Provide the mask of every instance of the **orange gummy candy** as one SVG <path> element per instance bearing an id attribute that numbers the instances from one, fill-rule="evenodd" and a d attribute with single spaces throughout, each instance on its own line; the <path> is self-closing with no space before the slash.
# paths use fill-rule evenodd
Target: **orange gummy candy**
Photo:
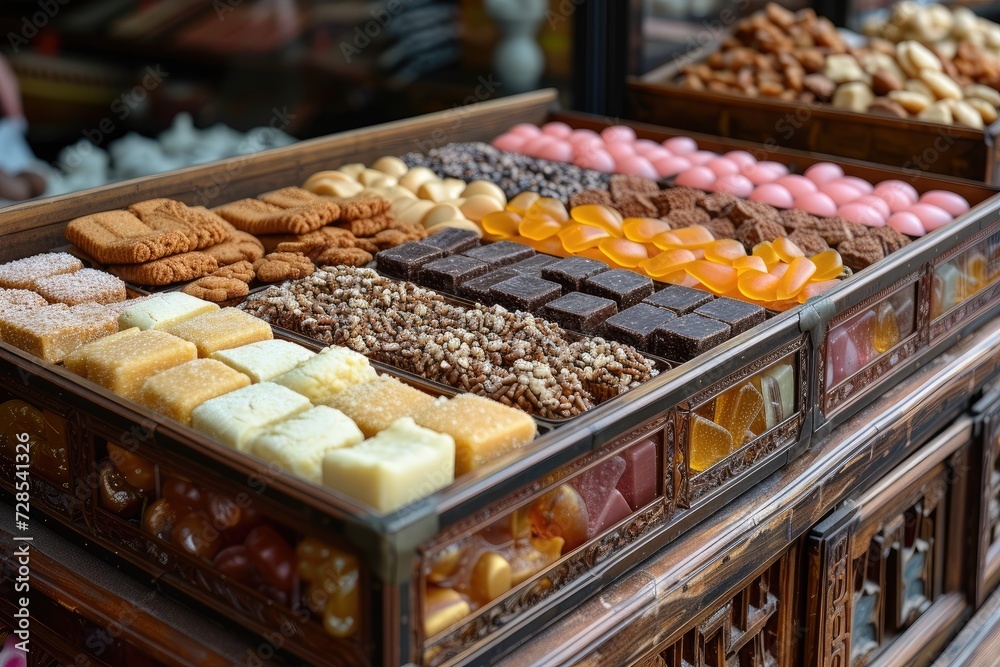
<path id="1" fill-rule="evenodd" d="M 779 278 L 765 272 L 749 269 L 739 274 L 737 282 L 740 293 L 748 299 L 756 301 L 772 301 L 776 299 L 777 289 Z"/>
<path id="2" fill-rule="evenodd" d="M 566 250 L 570 253 L 576 253 L 586 249 L 596 247 L 601 240 L 609 237 L 608 232 L 601 228 L 582 224 L 570 224 L 562 229 L 558 234 Z"/>
<path id="3" fill-rule="evenodd" d="M 502 237 L 508 237 L 518 235 L 521 219 L 521 215 L 514 212 L 505 210 L 492 212 L 483 217 L 481 224 L 485 231 L 489 234 Z"/>
<path id="4" fill-rule="evenodd" d="M 616 238 L 606 238 L 599 242 L 598 247 L 610 260 L 619 265 L 628 268 L 634 268 L 649 258 L 645 245 L 624 239 Z"/>
<path id="5" fill-rule="evenodd" d="M 720 413 L 717 409 L 715 421 L 732 435 L 734 448 L 743 445 L 745 435 L 763 408 L 763 399 L 760 392 L 748 381 L 737 389 L 733 389 L 727 392 L 736 395 L 727 401 L 726 409 Z"/>
<path id="6" fill-rule="evenodd" d="M 793 299 L 804 288 L 816 271 L 816 265 L 806 257 L 797 257 L 788 266 L 788 268 L 780 279 L 777 285 L 777 299 L 782 300 Z"/>
<path id="7" fill-rule="evenodd" d="M 670 225 L 664 221 L 653 218 L 625 218 L 622 223 L 622 230 L 624 235 L 628 240 L 641 243 L 649 243 L 658 235 L 671 230 Z"/>
<path id="8" fill-rule="evenodd" d="M 550 219 L 560 223 L 566 222 L 570 217 L 563 203 L 559 200 L 553 198 L 541 197 L 530 206 L 525 213 L 525 217 L 544 219 Z"/>
<path id="9" fill-rule="evenodd" d="M 562 257 L 566 257 L 570 255 L 564 248 L 561 240 L 556 234 L 545 239 L 539 240 L 532 239 L 525 237 L 521 237 L 520 242 L 530 247 L 534 248 L 537 252 Z"/>
<path id="10" fill-rule="evenodd" d="M 749 270 L 753 270 L 765 273 L 768 271 L 765 261 L 759 256 L 750 255 L 750 256 L 739 257 L 733 261 L 732 266 L 740 273 Z"/>
<path id="11" fill-rule="evenodd" d="M 563 228 L 561 223 L 552 219 L 546 218 L 540 218 L 526 217 L 521 220 L 519 227 L 520 235 L 533 240 L 543 240 L 558 234 Z"/>
<path id="12" fill-rule="evenodd" d="M 623 218 L 617 210 L 601 205 L 590 204 L 574 207 L 571 212 L 571 217 L 577 222 L 602 229 L 616 238 L 620 238 L 624 236 L 622 228 Z"/>
<path id="13" fill-rule="evenodd" d="M 832 280 L 814 281 L 807 284 L 798 295 L 798 299 L 799 303 L 805 303 L 808 299 L 822 294 L 839 285 L 841 281 L 834 279 Z"/>
<path id="14" fill-rule="evenodd" d="M 768 273 L 776 277 L 780 278 L 784 276 L 788 269 L 790 265 L 783 262 L 780 262 L 770 267 Z"/>
<path id="15" fill-rule="evenodd" d="M 659 277 L 679 271 L 682 272 L 685 266 L 696 260 L 695 256 L 691 251 L 684 249 L 676 249 L 661 252 L 642 263 L 642 266 L 648 274 L 655 277 Z"/>
<path id="16" fill-rule="evenodd" d="M 693 277 L 710 290 L 718 294 L 724 294 L 737 289 L 737 271 L 731 267 L 703 260 L 695 260 L 684 269 Z"/>
<path id="17" fill-rule="evenodd" d="M 781 260 L 787 263 L 791 263 L 795 258 L 805 256 L 805 254 L 796 244 L 786 237 L 779 237 L 772 242 L 772 248 Z"/>
<path id="18" fill-rule="evenodd" d="M 747 257 L 745 249 L 742 243 L 734 239 L 721 239 L 715 241 L 707 246 L 704 250 L 706 260 L 722 264 L 732 265 L 735 260 Z"/>
<path id="19" fill-rule="evenodd" d="M 769 269 L 773 266 L 781 262 L 781 259 L 770 242 L 763 242 L 754 247 L 751 254 L 762 258 L 768 267 Z"/>
<path id="20" fill-rule="evenodd" d="M 520 193 L 508 202 L 505 210 L 524 215 L 527 211 L 535 202 L 541 198 L 538 193 L 530 191 L 526 191 Z"/>
<path id="21" fill-rule="evenodd" d="M 615 263 L 604 253 L 597 247 L 592 247 L 573 253 L 574 256 L 586 257 L 592 259 L 608 264 L 615 268 Z"/>
<path id="22" fill-rule="evenodd" d="M 704 248 L 716 240 L 710 230 L 700 225 L 692 225 L 688 227 L 672 230 L 672 233 L 680 240 L 682 244 L 689 248 L 693 246 L 699 248 Z"/>
<path id="23" fill-rule="evenodd" d="M 686 271 L 682 270 L 662 275 L 654 276 L 658 281 L 692 288 L 702 288 L 701 283 L 695 278 L 689 275 Z"/>
<path id="24" fill-rule="evenodd" d="M 841 257 L 836 250 L 830 249 L 812 256 L 810 259 L 816 267 L 816 271 L 811 280 L 815 282 L 825 281 L 836 278 L 843 272 L 843 262 Z"/>
<path id="25" fill-rule="evenodd" d="M 706 470 L 732 453 L 733 449 L 733 439 L 728 430 L 696 413 L 690 414 L 691 426 L 689 457 L 689 466 L 693 471 L 700 472 Z"/>
<path id="26" fill-rule="evenodd" d="M 667 231 L 659 234 L 652 239 L 654 245 L 664 251 L 676 249 L 683 247 L 682 241 L 671 231 Z"/>

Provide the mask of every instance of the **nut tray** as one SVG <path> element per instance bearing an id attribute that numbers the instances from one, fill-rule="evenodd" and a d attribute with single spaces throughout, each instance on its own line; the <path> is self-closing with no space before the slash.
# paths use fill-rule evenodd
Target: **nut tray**
<path id="1" fill-rule="evenodd" d="M 31 483 L 37 508 L 246 628 L 262 633 L 286 622 L 293 631 L 286 650 L 307 661 L 328 664 L 438 664 L 502 654 L 527 637 L 781 466 L 808 444 L 818 410 L 816 351 L 833 317 L 890 286 L 927 283 L 938 247 L 961 247 L 954 262 L 995 218 L 996 202 L 978 206 L 957 223 L 897 253 L 814 302 L 776 316 L 697 359 L 668 370 L 642 386 L 541 433 L 533 445 L 462 478 L 445 489 L 389 515 L 378 515 L 334 492 L 295 479 L 57 368 L 0 343 L 0 487 L 12 491 L 10 434 L 23 427 L 36 437 Z M 488 140 L 517 122 L 545 122 L 556 94 L 546 91 L 483 104 L 458 116 L 448 112 L 302 143 L 297 146 L 6 209 L 0 217 L 4 261 L 63 245 L 61 229 L 69 219 L 160 195 L 210 205 L 301 182 L 313 171 L 428 146 L 419 138 L 431 136 L 438 142 Z M 292 552 L 302 579 L 260 570 L 243 579 L 233 575 L 232 563 L 215 562 L 219 546 L 240 546 L 241 525 L 227 526 L 221 543 L 207 544 L 204 558 L 192 557 L 144 531 L 135 515 L 110 512 L 95 493 L 111 442 L 146 461 L 152 471 L 150 499 L 195 490 L 216 503 L 236 502 L 277 545 Z M 556 550 L 545 536 L 523 532 L 534 516 L 603 485 L 613 485 L 620 501 Z M 717 419 L 754 392 L 771 396 L 771 415 L 753 437 L 722 450 L 708 446 Z M 479 556 L 501 551 L 518 567 L 509 590 L 486 593 L 454 555 Z M 915 314 L 915 333 L 898 345 L 916 344 L 914 355 L 852 398 L 858 406 L 957 335 L 946 331 L 937 341 Z M 987 288 L 943 314 L 965 328 L 997 309 Z M 993 194 L 989 188 L 946 178 L 909 179 L 919 190 L 950 188 L 977 204 Z M 889 169 L 847 162 L 846 172 L 870 178 L 907 177 Z M 773 151 L 775 158 L 802 168 L 817 158 L 789 151 Z M 561 113 L 556 117 L 579 127 L 602 127 L 605 120 Z M 930 311 L 931 289 L 914 287 L 914 312 Z M 706 148 L 754 148 L 750 145 L 698 137 Z M 661 128 L 637 125 L 640 136 L 663 139 L 671 134 Z M 448 590 L 467 590 L 477 607 L 459 604 Z M 636 482 L 635 470 L 660 472 Z M 487 574 L 495 563 L 479 557 Z"/>

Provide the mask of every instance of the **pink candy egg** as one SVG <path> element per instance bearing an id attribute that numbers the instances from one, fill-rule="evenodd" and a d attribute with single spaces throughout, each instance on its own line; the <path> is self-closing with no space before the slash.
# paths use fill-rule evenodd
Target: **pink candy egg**
<path id="1" fill-rule="evenodd" d="M 853 176 L 844 176 L 836 180 L 838 182 L 852 186 L 860 191 L 863 195 L 871 193 L 874 189 L 871 183 L 861 178 Z"/>
<path id="2" fill-rule="evenodd" d="M 751 200 L 762 202 L 776 207 L 788 209 L 793 207 L 794 202 L 794 198 L 792 194 L 788 189 L 777 183 L 764 183 L 755 188 L 748 198 Z"/>
<path id="3" fill-rule="evenodd" d="M 636 134 L 634 130 L 628 126 L 616 125 L 603 129 L 600 133 L 605 142 L 610 144 L 620 142 L 634 143 L 636 139 Z"/>
<path id="4" fill-rule="evenodd" d="M 775 183 L 782 186 L 788 190 L 795 199 L 808 193 L 817 191 L 818 188 L 814 182 L 804 176 L 795 174 L 789 174 L 776 180 Z"/>
<path id="5" fill-rule="evenodd" d="M 568 142 L 560 140 L 556 140 L 542 148 L 538 154 L 540 158 L 558 162 L 568 162 L 572 161 L 573 155 L 573 151 L 571 146 Z"/>
<path id="6" fill-rule="evenodd" d="M 656 161 L 653 163 L 659 174 L 663 178 L 673 176 L 688 169 L 692 166 L 689 160 L 679 156 L 672 156 Z"/>
<path id="7" fill-rule="evenodd" d="M 564 139 L 569 137 L 573 134 L 573 129 L 568 124 L 560 122 L 549 122 L 542 126 L 542 131 L 543 133 L 556 138 Z"/>
<path id="8" fill-rule="evenodd" d="M 716 175 L 708 167 L 704 166 L 695 165 L 678 175 L 675 180 L 676 185 L 707 190 L 716 181 Z"/>
<path id="9" fill-rule="evenodd" d="M 511 133 L 507 133 L 496 138 L 492 143 L 494 147 L 500 150 L 514 152 L 521 152 L 527 139 L 522 135 Z"/>
<path id="10" fill-rule="evenodd" d="M 954 217 L 945 210 L 934 205 L 925 203 L 918 203 L 909 207 L 906 211 L 912 213 L 918 217 L 928 232 L 933 231 L 953 221 Z"/>
<path id="11" fill-rule="evenodd" d="M 817 184 L 823 184 L 843 176 L 844 172 L 838 165 L 827 162 L 820 162 L 809 167 L 804 173 L 805 176 Z"/>
<path id="12" fill-rule="evenodd" d="M 732 161 L 741 167 L 751 164 L 755 164 L 757 160 L 751 153 L 741 150 L 734 150 L 724 154 L 723 157 Z"/>
<path id="13" fill-rule="evenodd" d="M 617 161 L 617 169 L 618 173 L 639 175 L 652 180 L 660 178 L 658 172 L 649 160 L 639 155 L 631 155 L 623 158 Z"/>
<path id="14" fill-rule="evenodd" d="M 756 163 L 762 168 L 766 170 L 770 173 L 774 174 L 773 179 L 774 180 L 788 174 L 789 170 L 786 165 L 775 161 L 761 161 Z"/>
<path id="15" fill-rule="evenodd" d="M 952 215 L 956 217 L 963 214 L 969 210 L 970 206 L 968 202 L 961 196 L 952 192 L 941 190 L 934 190 L 923 193 L 918 202 L 936 206 L 945 210 Z"/>
<path id="16" fill-rule="evenodd" d="M 522 147 L 522 152 L 533 157 L 540 157 L 543 150 L 547 147 L 556 142 L 558 140 L 546 135 L 540 135 L 538 136 L 527 140 Z"/>
<path id="17" fill-rule="evenodd" d="M 741 168 L 741 173 L 746 176 L 756 185 L 773 182 L 787 173 L 787 168 L 776 163 L 764 161 L 753 164 L 747 164 Z"/>
<path id="18" fill-rule="evenodd" d="M 837 211 L 837 215 L 850 221 L 867 225 L 873 227 L 880 227 L 885 225 L 886 220 L 875 207 L 862 203 L 852 202 L 839 207 Z"/>
<path id="19" fill-rule="evenodd" d="M 884 219 L 888 219 L 891 214 L 891 209 L 885 201 L 879 197 L 872 194 L 862 196 L 850 203 L 866 204 L 876 209 Z"/>
<path id="20" fill-rule="evenodd" d="M 629 143 L 608 143 L 605 148 L 616 160 L 621 160 L 627 157 L 636 155 L 633 145 Z"/>
<path id="21" fill-rule="evenodd" d="M 710 160 L 705 163 L 705 166 L 711 169 L 717 176 L 721 176 L 729 174 L 736 174 L 739 172 L 739 168 L 736 162 L 723 157 L 718 157 Z"/>
<path id="22" fill-rule="evenodd" d="M 581 138 L 595 138 L 600 139 L 600 135 L 596 131 L 585 128 L 578 129 L 574 129 L 569 137 L 571 142 Z"/>
<path id="23" fill-rule="evenodd" d="M 794 204 L 794 209 L 799 209 L 818 216 L 829 217 L 835 215 L 838 207 L 834 201 L 827 195 L 821 192 L 811 192 L 795 199 Z"/>
<path id="24" fill-rule="evenodd" d="M 754 188 L 753 183 L 746 177 L 740 174 L 734 173 L 719 176 L 715 183 L 708 188 L 714 191 L 729 194 L 738 197 L 744 198 L 751 194 Z"/>
<path id="25" fill-rule="evenodd" d="M 662 146 L 657 142 L 646 139 L 639 139 L 634 142 L 634 150 L 637 155 L 647 156 L 650 152 L 663 150 Z"/>
<path id="26" fill-rule="evenodd" d="M 508 132 L 529 138 L 537 137 L 542 134 L 542 130 L 533 124 L 523 123 L 515 126 Z"/>
<path id="27" fill-rule="evenodd" d="M 677 155 L 687 155 L 698 151 L 698 146 L 695 140 L 689 137 L 680 136 L 665 140 L 662 144 L 665 148 Z"/>
<path id="28" fill-rule="evenodd" d="M 597 149 L 578 156 L 573 163 L 580 167 L 607 173 L 611 173 L 615 170 L 616 164 L 614 158 L 606 151 Z"/>
<path id="29" fill-rule="evenodd" d="M 573 148 L 575 157 L 581 155 L 598 150 L 605 151 L 605 143 L 598 137 L 582 137 L 580 138 L 571 138 L 570 143 Z"/>
<path id="30" fill-rule="evenodd" d="M 910 236 L 921 236 L 926 233 L 923 224 L 918 216 L 911 212 L 901 211 L 894 214 L 888 218 L 887 225 L 902 234 Z"/>
<path id="31" fill-rule="evenodd" d="M 711 151 L 705 151 L 699 150 L 692 153 L 684 155 L 695 165 L 704 165 L 711 160 L 718 157 L 718 154 Z"/>
<path id="32" fill-rule="evenodd" d="M 917 202 L 918 198 L 918 194 L 913 186 L 903 181 L 897 180 L 887 180 L 876 185 L 872 193 L 887 202 L 892 211 L 896 212 L 904 209 Z"/>
<path id="33" fill-rule="evenodd" d="M 854 186 L 835 181 L 831 181 L 820 185 L 819 191 L 827 195 L 839 206 L 846 204 L 860 197 L 863 193 L 859 192 Z"/>
<path id="34" fill-rule="evenodd" d="M 642 155 L 654 164 L 658 161 L 669 158 L 674 156 L 671 152 L 659 146 L 654 150 L 650 150 L 646 153 Z"/>

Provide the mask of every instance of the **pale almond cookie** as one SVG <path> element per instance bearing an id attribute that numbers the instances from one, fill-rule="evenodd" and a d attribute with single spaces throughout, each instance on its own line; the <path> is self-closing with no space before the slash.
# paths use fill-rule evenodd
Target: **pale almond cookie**
<path id="1" fill-rule="evenodd" d="M 984 124 L 991 124 L 997 120 L 998 116 L 997 108 L 991 103 L 984 99 L 973 97 L 968 97 L 963 101 L 979 113 Z"/>
<path id="2" fill-rule="evenodd" d="M 419 192 L 420 189 L 423 184 L 434 181 L 440 181 L 440 179 L 433 171 L 426 167 L 415 167 L 410 169 L 404 176 L 399 179 L 399 184 L 415 193 Z"/>
<path id="3" fill-rule="evenodd" d="M 948 100 L 950 109 L 951 109 L 954 122 L 963 125 L 977 129 L 984 129 L 983 118 L 977 110 L 962 100 Z"/>
<path id="4" fill-rule="evenodd" d="M 367 168 L 363 163 L 350 163 L 337 168 L 337 171 L 341 172 L 355 179 L 356 180 L 361 173 Z"/>
<path id="5" fill-rule="evenodd" d="M 828 56 L 825 63 L 823 73 L 826 77 L 835 83 L 840 84 L 859 81 L 867 81 L 868 75 L 852 54 L 838 54 Z"/>
<path id="6" fill-rule="evenodd" d="M 364 435 L 351 419 L 338 410 L 327 406 L 317 406 L 266 428 L 249 443 L 246 451 L 294 475 L 312 483 L 321 484 L 323 476 L 323 463 L 326 453 L 341 448 L 352 447 L 364 440 Z"/>
<path id="7" fill-rule="evenodd" d="M 469 198 L 475 195 L 484 195 L 492 197 L 501 203 L 501 207 L 506 206 L 507 202 L 507 198 L 503 190 L 495 184 L 488 181 L 478 180 L 470 182 L 462 192 L 462 197 Z"/>
<path id="8" fill-rule="evenodd" d="M 405 162 L 399 158 L 394 156 L 384 156 L 376 160 L 372 165 L 372 169 L 378 170 L 395 178 L 398 179 L 405 175 L 409 169 Z"/>
<path id="9" fill-rule="evenodd" d="M 918 78 L 910 79 L 904 82 L 904 90 L 916 92 L 926 96 L 933 102 L 935 98 L 935 95 L 928 85 Z"/>
<path id="10" fill-rule="evenodd" d="M 365 190 L 364 186 L 356 181 L 346 180 L 337 180 L 328 178 L 315 181 L 310 184 L 309 190 L 318 195 L 338 197 L 350 197 L 359 195 Z"/>
<path id="11" fill-rule="evenodd" d="M 974 84 L 966 86 L 963 90 L 963 93 L 966 98 L 976 98 L 984 100 L 989 103 L 994 107 L 1000 107 L 1000 92 L 988 86 L 980 84 Z"/>
<path id="12" fill-rule="evenodd" d="M 921 93 L 907 90 L 891 91 L 887 98 L 903 107 L 908 112 L 912 114 L 918 114 L 930 105 L 933 100 L 929 97 Z"/>
<path id="13" fill-rule="evenodd" d="M 833 97 L 832 105 L 837 108 L 845 109 L 861 113 L 866 112 L 873 101 L 875 97 L 873 92 L 868 84 L 857 80 L 856 82 L 846 83 L 839 86 Z"/>
<path id="14" fill-rule="evenodd" d="M 314 173 L 306 180 L 302 187 L 317 194 L 314 189 L 317 183 L 324 181 L 337 181 L 349 183 L 357 183 L 356 179 L 342 172 L 334 170 L 327 170 Z"/>
<path id="15" fill-rule="evenodd" d="M 928 69 L 920 71 L 920 78 L 930 89 L 937 99 L 953 99 L 958 100 L 962 99 L 962 91 L 960 86 L 946 74 L 942 72 Z"/>
<path id="16" fill-rule="evenodd" d="M 469 196 L 460 207 L 461 212 L 464 217 L 475 222 L 480 222 L 487 214 L 504 210 L 504 207 L 499 200 L 491 196 L 483 194 Z"/>
<path id="17" fill-rule="evenodd" d="M 949 105 L 943 101 L 939 101 L 930 105 L 921 111 L 917 116 L 918 119 L 923 121 L 940 123 L 949 125 L 953 123 L 953 116 Z"/>
<path id="18" fill-rule="evenodd" d="M 293 369 L 315 355 L 313 351 L 290 341 L 272 339 L 215 352 L 211 355 L 212 359 L 219 361 L 239 372 L 248 376 L 254 383 L 267 382 Z"/>
<path id="19" fill-rule="evenodd" d="M 244 451 L 252 440 L 264 429 L 273 424 L 310 409 L 312 405 L 307 398 L 287 388 L 268 382 L 251 385 L 206 401 L 194 409 L 191 414 L 191 424 L 197 430 L 233 448 Z"/>

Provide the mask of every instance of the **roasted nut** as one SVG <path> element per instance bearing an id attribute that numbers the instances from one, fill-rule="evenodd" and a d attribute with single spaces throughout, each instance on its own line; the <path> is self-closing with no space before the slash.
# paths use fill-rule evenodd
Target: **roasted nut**
<path id="1" fill-rule="evenodd" d="M 953 124 L 953 116 L 950 106 L 944 101 L 938 101 L 928 106 L 919 113 L 916 117 L 920 120 L 945 124 Z"/>
<path id="2" fill-rule="evenodd" d="M 861 81 L 849 82 L 838 87 L 832 101 L 833 107 L 845 109 L 857 112 L 865 112 L 873 101 L 875 96 L 868 84 Z"/>
<path id="3" fill-rule="evenodd" d="M 902 89 L 902 82 L 892 72 L 882 69 L 878 69 L 872 75 L 872 88 L 875 94 L 880 96 L 887 95 L 889 92 Z"/>
<path id="4" fill-rule="evenodd" d="M 821 74 L 810 74 L 804 77 L 803 84 L 804 88 L 815 95 L 818 100 L 827 101 L 831 100 L 836 90 L 836 84 Z"/>
<path id="5" fill-rule="evenodd" d="M 918 42 L 914 41 L 904 41 L 897 44 L 897 59 L 901 68 L 911 77 L 918 77 L 922 71 L 927 69 L 941 71 L 942 67 L 940 60 L 928 49 Z"/>
<path id="6" fill-rule="evenodd" d="M 868 112 L 884 115 L 888 115 L 903 118 L 909 118 L 909 113 L 902 106 L 886 97 L 877 97 L 868 108 Z"/>
<path id="7" fill-rule="evenodd" d="M 903 89 L 905 90 L 919 93 L 929 98 L 933 101 L 935 97 L 934 93 L 926 83 L 919 79 L 908 79 L 904 84 Z"/>
<path id="8" fill-rule="evenodd" d="M 967 103 L 961 100 L 947 100 L 955 123 L 978 129 L 984 129 L 984 124 L 983 119 L 979 112 Z"/>
<path id="9" fill-rule="evenodd" d="M 142 518 L 141 525 L 144 532 L 164 540 L 168 540 L 172 528 L 177 518 L 174 510 L 166 498 L 159 498 L 148 505 L 143 513 Z"/>
<path id="10" fill-rule="evenodd" d="M 925 69 L 920 72 L 920 80 L 924 82 L 931 90 L 937 99 L 953 99 L 958 100 L 962 99 L 962 91 L 958 84 L 947 75 L 942 72 L 929 69 Z"/>
<path id="11" fill-rule="evenodd" d="M 898 104 L 910 114 L 917 114 L 921 112 L 931 104 L 933 100 L 928 96 L 921 93 L 907 90 L 900 90 L 889 92 L 888 98 L 892 101 Z"/>
<path id="12" fill-rule="evenodd" d="M 143 501 L 143 496 L 140 490 L 134 487 L 127 482 L 124 475 L 117 470 L 110 463 L 106 463 L 101 466 L 99 474 L 99 486 L 101 505 L 107 510 L 125 519 L 133 517 L 141 508 Z"/>
<path id="13" fill-rule="evenodd" d="M 997 108 L 986 100 L 975 97 L 969 97 L 963 101 L 977 111 L 985 124 L 992 124 L 998 118 Z"/>
<path id="14" fill-rule="evenodd" d="M 989 103 L 995 108 L 1000 106 L 1000 92 L 988 86 L 979 84 L 974 84 L 964 87 L 963 92 L 965 98 L 976 98 L 981 99 Z"/>
<path id="15" fill-rule="evenodd" d="M 828 56 L 822 74 L 835 83 L 840 84 L 851 82 L 862 81 L 867 79 L 866 73 L 856 59 L 852 55 L 846 54 Z"/>

